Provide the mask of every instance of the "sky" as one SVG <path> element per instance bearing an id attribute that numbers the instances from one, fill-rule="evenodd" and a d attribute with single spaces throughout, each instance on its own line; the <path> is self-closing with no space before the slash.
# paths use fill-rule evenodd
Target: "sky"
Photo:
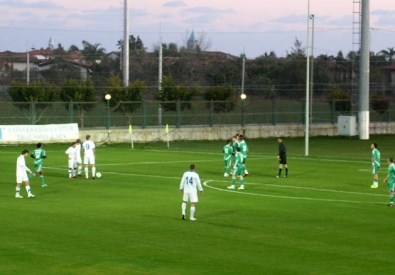
<path id="1" fill-rule="evenodd" d="M 354 12 L 358 7 L 354 0 L 195 0 L 150 0 L 144 1 L 128 0 L 129 12 L 129 34 L 140 37 L 148 51 L 152 51 L 160 42 L 160 36 L 163 43 L 175 43 L 183 47 L 192 29 L 198 37 L 203 37 L 203 46 L 206 50 L 223 52 L 238 56 L 244 52 L 249 59 L 274 51 L 277 56 L 284 56 L 291 51 L 297 38 L 304 48 L 308 45 L 307 40 L 308 21 L 312 40 L 310 45 L 314 56 L 321 54 L 336 55 L 341 50 L 345 55 L 352 50 L 357 50 L 358 35 L 354 34 L 353 24 L 358 18 Z M 32 48 L 47 48 L 51 37 L 56 46 L 60 43 L 66 50 L 73 44 L 81 48 L 83 39 L 93 44 L 98 43 L 109 52 L 118 50 L 117 43 L 123 36 L 124 0 L 0 0 L 0 51 L 22 52 Z M 395 0 L 370 0 L 370 51 L 378 52 L 395 46 Z M 308 20 L 309 11 L 314 15 L 314 20 Z"/>

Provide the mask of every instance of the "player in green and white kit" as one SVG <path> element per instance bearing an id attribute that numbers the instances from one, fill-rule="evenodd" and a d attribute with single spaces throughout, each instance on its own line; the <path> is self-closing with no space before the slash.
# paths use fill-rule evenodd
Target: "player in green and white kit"
<path id="1" fill-rule="evenodd" d="M 233 153 L 232 140 L 230 139 L 228 139 L 226 145 L 223 147 L 224 159 L 225 166 L 224 171 L 224 177 L 228 177 L 229 175 L 229 171 L 231 164 L 232 159 L 231 158 Z"/>
<path id="2" fill-rule="evenodd" d="M 242 153 L 240 152 L 240 148 L 239 146 L 236 150 L 235 159 L 235 163 L 233 167 L 233 173 L 232 177 L 231 186 L 228 186 L 228 189 L 235 189 L 236 180 L 237 176 L 240 180 L 240 187 L 237 189 L 242 190 L 244 189 L 244 180 L 243 176 L 245 173 L 245 167 L 243 164 L 244 157 Z"/>
<path id="3" fill-rule="evenodd" d="M 244 139 L 243 135 L 239 135 L 238 140 L 238 146 L 240 149 L 240 151 L 243 155 L 243 164 L 245 169 L 245 173 L 244 176 L 248 176 L 249 173 L 248 172 L 245 163 L 246 163 L 248 148 L 248 146 Z"/>
<path id="4" fill-rule="evenodd" d="M 380 167 L 380 152 L 377 148 L 377 144 L 376 143 L 372 143 L 374 144 L 371 144 L 372 154 L 371 158 L 372 166 L 373 181 L 373 185 L 371 185 L 371 188 L 378 188 L 378 182 L 379 180 L 378 175 L 378 171 Z"/>
<path id="5" fill-rule="evenodd" d="M 44 173 L 42 168 L 43 166 L 43 161 L 46 157 L 46 153 L 44 149 L 43 150 L 43 145 L 42 143 L 38 143 L 36 149 L 32 151 L 31 156 L 34 160 L 35 168 L 37 177 L 39 174 L 42 187 L 47 187 L 47 184 L 45 184 L 44 177 Z"/>
<path id="6" fill-rule="evenodd" d="M 387 205 L 391 207 L 395 206 L 394 205 L 394 201 L 395 185 L 395 165 L 391 156 L 387 161 L 389 165 L 388 170 L 388 174 L 384 180 L 383 182 L 385 183 L 388 182 L 388 187 L 390 198 L 390 203 Z"/>

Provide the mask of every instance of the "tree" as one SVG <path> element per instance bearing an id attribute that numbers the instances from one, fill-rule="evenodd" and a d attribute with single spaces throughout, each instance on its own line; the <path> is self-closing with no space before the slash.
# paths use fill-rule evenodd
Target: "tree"
<path id="1" fill-rule="evenodd" d="M 45 70 L 41 71 L 41 75 L 46 79 L 51 79 L 55 84 L 60 85 L 65 79 L 76 78 L 80 78 L 80 74 L 78 69 L 73 66 L 70 59 L 70 53 L 66 51 L 60 43 L 57 48 L 53 50 L 53 54 L 49 62 L 52 62 L 50 68 Z"/>
<path id="2" fill-rule="evenodd" d="M 331 106 L 335 108 L 336 111 L 341 112 L 350 112 L 351 110 L 351 102 L 349 93 L 346 92 L 342 90 L 338 87 L 335 87 L 333 91 L 330 94 L 328 98 L 328 102 Z"/>
<path id="3" fill-rule="evenodd" d="M 134 115 L 135 111 L 141 107 L 141 103 L 143 99 L 143 95 L 146 91 L 145 81 L 136 80 L 126 87 L 123 87 L 121 78 L 118 76 L 113 76 L 107 79 L 107 88 L 106 93 L 111 94 L 111 100 L 109 103 L 113 111 L 119 112 L 124 114 L 128 119 L 128 124 L 131 124 L 131 119 Z"/>
<path id="4" fill-rule="evenodd" d="M 373 93 L 370 97 L 370 104 L 372 109 L 378 114 L 382 117 L 387 111 L 390 103 L 388 99 L 384 96 L 377 93 Z"/>
<path id="5" fill-rule="evenodd" d="M 391 64 L 394 62 L 395 58 L 395 51 L 394 47 L 389 47 L 391 48 L 387 48 L 387 50 L 383 50 L 378 54 L 381 54 L 386 60 L 388 62 Z"/>
<path id="6" fill-rule="evenodd" d="M 180 108 L 181 110 L 190 109 L 191 105 L 190 101 L 192 100 L 194 95 L 197 91 L 193 88 L 190 88 L 183 85 L 179 85 L 175 84 L 173 77 L 170 75 L 163 78 L 162 87 L 162 92 L 159 94 L 157 94 L 157 98 L 164 102 L 162 105 L 166 111 L 177 111 L 177 103 L 173 101 L 181 101 Z"/>
<path id="7" fill-rule="evenodd" d="M 81 49 L 81 54 L 84 55 L 88 63 L 88 64 L 92 66 L 92 71 L 95 71 L 97 65 L 101 60 L 105 53 L 106 49 L 102 47 L 101 48 L 99 43 L 93 44 L 84 40 L 82 41 L 83 47 L 82 51 Z"/>
<path id="8" fill-rule="evenodd" d="M 63 102 L 68 102 L 64 105 L 68 111 L 72 107 L 74 112 L 76 112 L 80 120 L 80 125 L 83 129 L 84 125 L 84 120 L 85 114 L 94 108 L 96 104 L 96 95 L 92 80 L 89 78 L 83 82 L 72 79 L 64 81 L 61 87 L 60 98 Z"/>
<path id="9" fill-rule="evenodd" d="M 44 81 L 39 81 L 33 82 L 29 84 L 24 82 L 18 81 L 12 81 L 8 92 L 15 106 L 21 110 L 29 110 L 30 108 L 31 113 L 30 117 L 32 124 L 37 123 L 52 104 L 52 102 L 56 101 L 59 97 L 59 88 L 52 84 L 48 83 Z"/>
<path id="10" fill-rule="evenodd" d="M 143 42 L 138 35 L 136 39 L 134 36 L 135 35 L 130 35 L 129 38 L 129 51 L 137 51 L 135 50 L 145 51 L 144 43 Z M 123 39 L 119 39 L 117 43 L 118 49 L 122 50 L 123 48 Z"/>
<path id="11" fill-rule="evenodd" d="M 72 44 L 68 49 L 69 54 L 70 53 L 77 52 L 77 54 L 80 50 L 76 45 Z"/>
<path id="12" fill-rule="evenodd" d="M 304 57 L 306 56 L 306 52 L 304 47 L 302 47 L 302 42 L 296 38 L 295 37 L 294 47 L 291 48 L 291 52 L 288 52 L 287 50 L 287 58 L 292 57 L 298 57 L 296 58 Z"/>
<path id="13" fill-rule="evenodd" d="M 226 87 L 217 86 L 213 87 L 206 88 L 204 95 L 204 99 L 207 101 L 213 101 L 213 111 L 216 113 L 222 113 L 220 112 L 226 113 L 230 112 L 234 109 L 235 105 L 235 103 L 232 99 L 233 95 L 233 91 L 231 87 L 230 86 Z M 211 102 L 207 103 L 207 108 L 210 109 L 211 107 Z"/>

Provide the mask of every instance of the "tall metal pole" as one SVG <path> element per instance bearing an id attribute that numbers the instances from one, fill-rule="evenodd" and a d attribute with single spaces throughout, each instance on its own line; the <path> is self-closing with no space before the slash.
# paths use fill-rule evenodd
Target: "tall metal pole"
<path id="1" fill-rule="evenodd" d="M 162 79 L 163 75 L 162 71 L 163 67 L 163 50 L 162 43 L 161 24 L 160 27 L 160 36 L 159 55 L 159 60 L 158 85 L 158 91 L 160 100 L 162 100 Z M 158 125 L 161 126 L 162 124 L 162 106 L 163 105 L 159 104 L 158 113 Z"/>
<path id="2" fill-rule="evenodd" d="M 315 32 L 314 25 L 314 20 L 315 18 L 313 13 L 312 15 L 311 13 L 310 18 L 312 21 L 312 34 L 311 45 L 312 43 L 311 52 L 311 59 L 310 78 L 311 85 L 310 90 L 310 127 L 311 127 L 313 119 L 313 100 L 314 82 L 314 30 Z"/>
<path id="3" fill-rule="evenodd" d="M 370 69 L 369 65 L 370 59 L 369 36 L 370 21 L 369 16 L 370 7 L 369 6 L 369 0 L 362 0 L 361 35 L 361 53 L 359 75 L 359 107 L 358 122 L 359 138 L 363 140 L 369 140 L 369 115 L 370 117 L 369 108 L 369 79 Z"/>
<path id="4" fill-rule="evenodd" d="M 30 56 L 29 51 L 29 47 L 27 44 L 27 65 L 26 63 L 27 69 L 26 67 L 27 73 L 27 84 L 31 83 L 30 82 Z"/>
<path id="5" fill-rule="evenodd" d="M 310 109 L 309 106 L 309 102 L 310 74 L 310 0 L 308 0 L 307 22 L 307 43 L 306 64 L 306 86 L 305 117 L 305 156 L 309 156 L 309 113 Z"/>
<path id="6" fill-rule="evenodd" d="M 128 0 L 124 0 L 124 29 L 123 50 L 123 86 L 126 87 L 129 85 L 129 25 L 129 17 L 128 4 Z"/>
<path id="7" fill-rule="evenodd" d="M 243 135 L 245 135 L 244 111 L 244 105 L 245 97 L 244 90 L 245 72 L 245 55 L 243 52 L 242 67 L 242 76 L 241 91 L 242 115 L 242 127 Z"/>

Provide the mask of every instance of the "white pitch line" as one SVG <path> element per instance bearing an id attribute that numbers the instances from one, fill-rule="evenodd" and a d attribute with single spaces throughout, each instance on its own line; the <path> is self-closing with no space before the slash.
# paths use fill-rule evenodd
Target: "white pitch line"
<path id="1" fill-rule="evenodd" d="M 306 187 L 294 186 L 282 185 L 272 184 L 258 183 L 248 182 L 248 185 L 257 185 L 265 187 L 265 186 L 280 187 L 278 188 L 296 189 L 307 190 L 316 191 L 329 192 L 338 193 L 349 194 L 360 195 L 375 196 L 386 197 L 389 195 L 378 194 L 366 193 L 358 192 L 346 191 L 330 189 L 318 188 Z M 228 183 L 230 181 L 216 180 L 209 180 L 212 181 L 220 182 L 224 182 Z"/>
<path id="2" fill-rule="evenodd" d="M 388 195 L 357 192 L 347 191 L 329 189 L 317 188 L 308 187 L 292 186 L 287 185 L 269 184 L 260 183 L 248 182 L 248 186 L 249 185 L 270 186 L 274 187 L 291 189 L 312 190 L 310 191 L 330 192 L 337 193 L 350 194 L 359 195 L 374 196 L 385 197 Z M 144 174 L 145 175 L 137 174 L 123 173 L 109 172 L 105 172 L 105 174 L 123 175 L 130 176 L 143 176 L 157 178 L 164 178 L 173 179 L 176 177 L 169 177 L 152 175 L 148 175 Z M 67 170 L 67 168 L 65 167 L 43 167 L 47 169 L 62 170 Z M 230 181 L 218 180 L 209 180 L 212 181 L 228 183 Z M 200 160 L 203 161 L 207 161 L 205 160 Z M 160 163 L 164 163 L 162 162 L 157 162 Z M 134 163 L 129 163 L 132 164 Z M 121 165 L 123 164 L 118 164 Z"/>
<path id="3" fill-rule="evenodd" d="M 180 180 L 180 177 L 170 177 L 154 175 L 140 174 L 125 173 L 107 172 L 101 172 L 103 176 L 104 175 L 116 175 L 133 176 L 141 177 L 158 178 L 175 179 Z M 61 168 L 51 167 L 47 169 L 60 170 L 67 170 L 67 168 Z"/>
<path id="4" fill-rule="evenodd" d="M 377 202 L 357 201 L 346 200 L 326 199 L 311 198 L 305 197 L 298 197 L 284 196 L 272 195 L 264 194 L 248 193 L 250 192 L 231 190 L 218 188 L 211 186 L 210 186 L 206 183 L 211 182 L 215 180 L 211 180 L 203 182 L 203 185 L 209 188 L 214 189 L 219 191 L 228 192 L 247 195 L 256 196 L 287 199 L 302 200 L 316 201 L 333 202 L 359 203 L 364 204 L 384 204 L 382 203 Z"/>

